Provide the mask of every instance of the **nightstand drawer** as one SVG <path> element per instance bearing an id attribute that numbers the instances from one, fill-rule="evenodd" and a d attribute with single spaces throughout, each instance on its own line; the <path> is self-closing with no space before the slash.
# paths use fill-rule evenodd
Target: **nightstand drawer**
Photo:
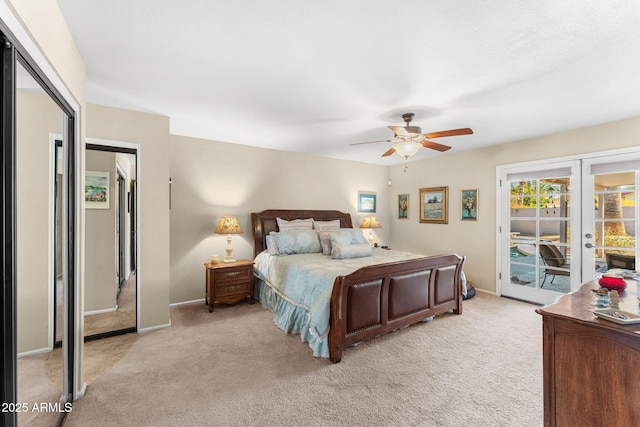
<path id="1" fill-rule="evenodd" d="M 216 285 L 220 285 L 223 283 L 239 281 L 247 281 L 251 279 L 252 271 L 251 266 L 239 266 L 241 267 L 226 268 L 214 270 L 214 281 Z"/>
<path id="2" fill-rule="evenodd" d="M 215 297 L 223 297 L 228 295 L 232 295 L 242 293 L 247 294 L 250 290 L 250 283 L 246 281 L 242 281 L 244 282 L 231 283 L 216 285 L 215 288 Z"/>

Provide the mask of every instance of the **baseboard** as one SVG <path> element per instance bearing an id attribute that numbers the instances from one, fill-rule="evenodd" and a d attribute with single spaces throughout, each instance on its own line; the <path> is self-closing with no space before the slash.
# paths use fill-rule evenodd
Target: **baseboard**
<path id="1" fill-rule="evenodd" d="M 118 307 L 117 306 L 114 308 L 101 309 L 99 310 L 87 311 L 83 314 L 86 316 L 94 315 L 99 314 L 109 313 L 117 311 Z"/>
<path id="2" fill-rule="evenodd" d="M 76 395 L 75 400 L 83 398 L 86 393 L 87 387 L 88 387 L 88 383 L 84 382 L 82 387 L 81 390 L 77 391 Z"/>
<path id="3" fill-rule="evenodd" d="M 175 307 L 185 305 L 200 303 L 200 304 L 204 304 L 205 298 L 201 298 L 201 299 L 194 300 L 181 302 L 173 303 L 172 303 L 168 306 L 172 307 Z"/>
<path id="4" fill-rule="evenodd" d="M 39 349 L 33 350 L 32 350 L 20 353 L 17 354 L 17 358 L 25 357 L 39 354 L 48 353 L 52 351 L 52 349 L 48 347 L 47 347 Z"/>
<path id="5" fill-rule="evenodd" d="M 144 333 L 167 328 L 171 326 L 171 322 L 169 322 L 169 323 L 161 325 L 159 325 L 147 328 L 142 328 L 138 329 L 138 333 Z"/>

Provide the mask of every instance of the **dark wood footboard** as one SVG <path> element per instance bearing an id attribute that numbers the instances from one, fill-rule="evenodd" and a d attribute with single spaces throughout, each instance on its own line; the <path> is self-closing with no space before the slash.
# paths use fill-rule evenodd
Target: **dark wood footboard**
<path id="1" fill-rule="evenodd" d="M 343 350 L 352 345 L 448 311 L 458 314 L 462 314 L 462 299 L 461 276 L 465 258 L 454 254 L 383 264 L 362 268 L 346 276 L 337 277 L 334 284 L 331 302 L 331 314 L 329 342 L 330 360 L 335 363 L 340 362 Z"/>

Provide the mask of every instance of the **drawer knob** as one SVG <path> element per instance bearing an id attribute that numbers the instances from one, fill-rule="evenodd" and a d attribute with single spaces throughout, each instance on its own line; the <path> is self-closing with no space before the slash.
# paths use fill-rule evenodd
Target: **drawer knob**
<path id="1" fill-rule="evenodd" d="M 227 277 L 229 277 L 231 278 L 239 276 L 242 273 L 238 271 L 233 271 L 235 272 L 230 272 L 226 273 Z"/>
<path id="2" fill-rule="evenodd" d="M 231 286 L 225 287 L 225 290 L 229 292 L 235 291 L 241 288 L 241 286 L 235 285 L 233 286 Z"/>

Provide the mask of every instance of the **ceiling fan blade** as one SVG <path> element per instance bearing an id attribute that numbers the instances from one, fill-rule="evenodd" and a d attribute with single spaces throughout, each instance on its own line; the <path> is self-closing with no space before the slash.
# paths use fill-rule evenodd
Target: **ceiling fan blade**
<path id="1" fill-rule="evenodd" d="M 391 142 L 394 140 L 379 140 L 375 141 L 371 141 L 348 144 L 351 146 L 361 145 L 366 144 L 376 143 L 383 142 Z"/>
<path id="2" fill-rule="evenodd" d="M 396 151 L 393 147 L 391 148 L 381 155 L 381 157 L 384 157 L 392 155 Z"/>
<path id="3" fill-rule="evenodd" d="M 442 152 L 449 150 L 452 147 L 441 144 L 426 140 L 424 140 L 420 143 L 422 143 L 423 147 L 433 149 Z"/>
<path id="4" fill-rule="evenodd" d="M 388 126 L 389 129 L 393 131 L 395 135 L 400 136 L 409 136 L 409 134 L 407 130 L 404 127 L 400 126 Z"/>
<path id="5" fill-rule="evenodd" d="M 462 128 L 460 129 L 456 129 L 444 131 L 434 132 L 425 134 L 425 137 L 430 139 L 444 137 L 462 135 L 473 134 L 473 133 L 472 129 L 468 128 Z"/>

